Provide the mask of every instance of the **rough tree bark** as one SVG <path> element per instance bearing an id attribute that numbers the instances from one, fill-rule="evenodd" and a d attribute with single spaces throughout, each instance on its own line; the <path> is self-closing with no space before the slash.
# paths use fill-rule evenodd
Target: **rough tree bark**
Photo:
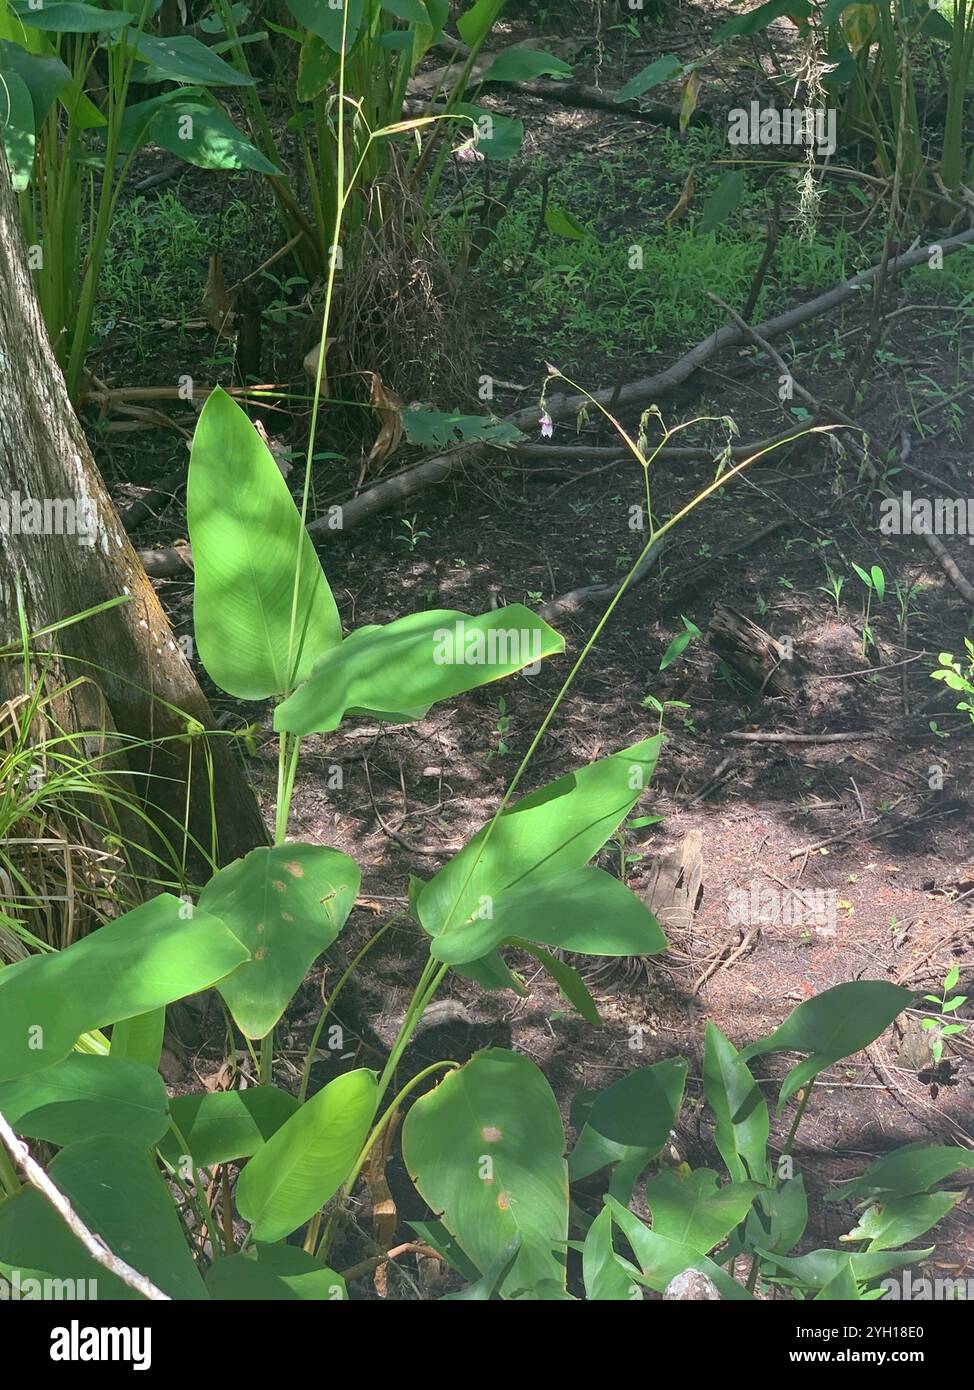
<path id="1" fill-rule="evenodd" d="M 29 626 L 32 631 L 125 593 L 131 600 L 44 640 L 63 654 L 65 676 L 87 673 L 97 679 L 116 732 L 142 739 L 183 734 L 188 717 L 212 729 L 212 715 L 154 591 L 129 542 L 98 471 L 52 355 L 28 271 L 16 202 L 0 151 L 0 646 L 19 636 L 15 576 L 20 576 Z M 220 860 L 225 863 L 268 838 L 254 795 L 226 737 L 209 739 L 213 762 Z M 182 739 L 127 757 L 134 785 L 152 812 L 166 812 L 180 822 L 184 813 L 189 745 Z M 11 518 L 28 498 L 48 505 L 53 525 L 77 508 L 86 537 L 75 534 L 22 534 Z M 210 842 L 209 798 L 204 759 L 198 749 L 192 763 L 191 829 L 204 845 Z M 16 695 L 22 678 L 18 662 L 0 660 L 0 700 Z M 92 727 L 102 705 L 68 710 L 75 731 Z"/>

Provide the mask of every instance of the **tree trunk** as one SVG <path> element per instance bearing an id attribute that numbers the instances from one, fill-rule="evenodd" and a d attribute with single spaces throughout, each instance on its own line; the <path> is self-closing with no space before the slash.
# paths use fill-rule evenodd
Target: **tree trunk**
<path id="1" fill-rule="evenodd" d="M 19 576 L 31 632 L 126 593 L 129 601 L 42 639 L 64 658 L 63 675 L 92 677 L 102 693 L 115 731 L 141 740 L 185 734 L 188 719 L 212 729 L 212 716 L 157 597 L 127 537 L 93 459 L 52 355 L 26 263 L 17 206 L 0 150 L 0 647 L 19 636 L 15 576 Z M 191 774 L 190 829 L 205 846 L 211 843 L 209 790 L 200 738 L 195 738 L 189 774 L 190 740 L 176 739 L 125 755 L 134 786 L 154 819 L 184 821 L 188 778 Z M 212 758 L 219 861 L 228 862 L 268 838 L 252 789 L 226 737 L 207 739 Z M 86 707 L 82 686 L 68 715 L 74 732 L 104 725 L 104 705 L 96 697 Z M 22 689 L 22 671 L 18 661 L 0 661 L 0 701 Z"/>

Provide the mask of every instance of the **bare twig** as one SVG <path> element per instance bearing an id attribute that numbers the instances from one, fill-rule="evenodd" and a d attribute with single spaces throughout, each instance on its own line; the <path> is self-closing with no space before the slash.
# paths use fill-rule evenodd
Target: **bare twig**
<path id="1" fill-rule="evenodd" d="M 728 732 L 721 735 L 725 738 L 737 741 L 776 743 L 786 743 L 791 742 L 809 744 L 848 742 L 888 738 L 889 734 L 876 731 L 864 730 L 838 733 L 807 734 L 792 732 Z"/>
<path id="2" fill-rule="evenodd" d="M 0 1114 L 0 1137 L 11 1158 L 32 1186 L 42 1193 L 95 1262 L 137 1293 L 152 1301 L 171 1301 L 168 1295 L 110 1250 L 105 1242 L 83 1223 L 64 1195 L 54 1184 L 43 1169 L 30 1155 L 27 1145 L 19 1139 L 1 1112 Z"/>

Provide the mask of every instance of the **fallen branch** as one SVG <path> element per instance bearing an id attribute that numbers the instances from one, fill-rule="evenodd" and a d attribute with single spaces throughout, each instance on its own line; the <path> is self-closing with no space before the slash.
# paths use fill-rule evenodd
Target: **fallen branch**
<path id="1" fill-rule="evenodd" d="M 157 485 L 125 509 L 119 511 L 119 519 L 127 532 L 131 534 L 142 523 L 155 515 L 154 508 L 161 503 L 173 500 L 175 492 L 185 484 L 187 467 L 184 465 L 160 481 Z"/>
<path id="2" fill-rule="evenodd" d="M 138 551 L 139 559 L 147 575 L 151 578 L 173 578 L 186 572 L 192 574 L 192 551 L 187 542 L 176 546 L 146 549 Z"/>
<path id="3" fill-rule="evenodd" d="M 806 436 L 807 430 L 803 427 L 793 426 L 765 439 L 732 446 L 728 449 L 716 445 L 682 446 L 665 445 L 653 452 L 653 458 L 675 461 L 713 460 L 724 454 L 735 460 L 745 459 L 756 453 L 764 452 L 793 440 L 797 442 Z M 570 442 L 554 444 L 519 443 L 504 447 L 504 452 L 527 458 L 560 457 L 576 458 L 582 461 L 607 459 L 622 461 L 631 457 L 620 445 L 600 446 L 581 446 Z"/>
<path id="4" fill-rule="evenodd" d="M 535 79 L 503 83 L 504 86 L 529 96 L 583 109 L 608 111 L 631 120 L 643 121 L 676 130 L 680 130 L 680 115 L 672 106 L 660 103 L 641 105 L 638 99 L 619 103 L 615 93 L 574 81 L 563 82 Z M 712 116 L 708 110 L 696 108 L 689 118 L 688 125 L 703 126 L 712 124 Z"/>
<path id="5" fill-rule="evenodd" d="M 859 836 L 864 839 L 875 839 L 898 833 L 910 826 L 922 823 L 941 816 L 955 813 L 958 807 L 930 812 L 926 812 L 905 818 L 892 825 L 863 831 L 862 827 L 858 825 L 852 829 L 829 837 L 814 844 L 795 848 L 790 853 L 789 858 L 793 859 L 809 854 L 838 843 L 846 842 Z M 873 827 L 879 824 L 874 820 Z"/>
<path id="6" fill-rule="evenodd" d="M 722 307 L 730 316 L 738 328 L 748 336 L 791 381 L 795 391 L 823 422 L 832 419 L 862 433 L 862 427 L 842 410 L 822 403 L 797 381 L 787 363 L 770 343 L 760 329 L 747 325 L 738 313 L 713 294 L 707 291 L 707 297 Z M 929 531 L 920 529 L 919 534 L 947 576 L 966 600 L 974 606 L 974 586 L 965 578 L 939 538 Z M 895 496 L 869 457 L 867 450 L 853 440 L 848 443 L 875 486 L 887 497 Z M 910 440 L 907 431 L 902 431 L 902 454 L 904 462 L 910 451 Z M 887 271 L 909 257 L 901 257 L 897 262 L 888 262 Z M 972 231 L 962 235 L 968 238 L 974 235 Z"/>
<path id="7" fill-rule="evenodd" d="M 19 1139 L 0 1112 L 0 1139 L 13 1161 L 31 1185 L 41 1192 L 96 1263 L 113 1275 L 129 1288 L 152 1301 L 171 1301 L 168 1295 L 111 1251 L 102 1238 L 91 1231 L 81 1220 L 64 1195 L 54 1184 L 43 1169 L 32 1157 L 26 1144 Z"/>
<path id="8" fill-rule="evenodd" d="M 810 744 L 848 742 L 889 738 L 890 734 L 866 730 L 849 732 L 813 734 L 807 734 L 788 732 L 727 732 L 722 736 L 730 740 L 771 743 L 785 743 L 790 742 Z"/>
<path id="9" fill-rule="evenodd" d="M 547 622 L 578 611 L 588 603 L 600 599 L 613 598 L 619 589 L 619 583 L 603 583 L 579 587 L 559 597 L 541 605 L 536 610 L 537 614 Z M 645 579 L 661 554 L 666 538 L 665 534 L 650 549 L 634 573 L 627 589 L 627 595 L 634 587 Z"/>
<path id="10" fill-rule="evenodd" d="M 652 403 L 676 388 L 724 348 L 740 344 L 757 331 L 766 340 L 788 332 L 802 324 L 841 305 L 871 284 L 882 268 L 877 264 L 809 301 L 762 323 L 757 329 L 744 329 L 735 324 L 722 326 L 691 349 L 663 372 L 593 393 L 591 399 L 584 395 L 559 395 L 546 398 L 546 409 L 552 421 L 572 419 L 594 402 L 620 409 Z M 457 467 L 482 457 L 489 446 L 483 441 L 456 446 L 368 489 L 343 506 L 343 530 L 347 530 L 370 517 L 449 477 Z M 887 263 L 886 274 L 900 274 L 928 260 L 928 248 L 918 247 Z M 505 421 L 524 431 L 537 428 L 538 408 L 533 405 L 505 417 Z M 946 256 L 974 242 L 974 227 L 938 244 Z M 329 517 L 323 517 L 310 524 L 307 531 L 314 536 L 333 533 Z"/>

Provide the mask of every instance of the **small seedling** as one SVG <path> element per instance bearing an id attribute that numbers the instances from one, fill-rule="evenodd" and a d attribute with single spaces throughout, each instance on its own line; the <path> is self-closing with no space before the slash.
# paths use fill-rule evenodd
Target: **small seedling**
<path id="1" fill-rule="evenodd" d="M 497 723 L 494 732 L 498 738 L 498 744 L 496 750 L 491 750 L 487 755 L 488 762 L 494 756 L 505 757 L 510 750 L 504 739 L 511 726 L 512 720 L 506 713 L 506 701 L 504 697 L 500 697 L 497 704 L 498 714 Z"/>
<path id="2" fill-rule="evenodd" d="M 653 695 L 647 695 L 641 702 L 642 708 L 651 710 L 659 715 L 659 722 L 657 733 L 661 733 L 666 708 L 688 709 L 689 705 L 685 702 L 676 700 L 661 702 Z"/>
<path id="3" fill-rule="evenodd" d="M 821 591 L 827 593 L 834 604 L 837 619 L 840 615 L 840 602 L 841 592 L 845 582 L 845 577 L 837 573 L 826 563 L 827 584 L 818 586 Z"/>
<path id="4" fill-rule="evenodd" d="M 967 654 L 965 661 L 966 668 L 949 653 L 943 652 L 938 655 L 940 666 L 931 673 L 931 678 L 943 682 L 950 688 L 964 694 L 966 698 L 958 703 L 956 707 L 959 711 L 966 712 L 974 725 L 974 642 L 965 637 L 964 643 Z M 931 732 L 940 733 L 935 726 L 935 721 L 930 721 Z"/>
<path id="5" fill-rule="evenodd" d="M 394 537 L 395 541 L 406 544 L 411 551 L 416 549 L 422 539 L 427 539 L 431 536 L 427 530 L 417 529 L 417 518 L 415 514 L 410 518 L 401 518 L 401 525 L 405 533 Z"/>
<path id="6" fill-rule="evenodd" d="M 921 1027 L 926 1033 L 934 1064 L 939 1065 L 943 1055 L 945 1038 L 965 1034 L 967 1026 L 965 1023 L 943 1023 L 941 1019 L 954 1013 L 967 1002 L 967 996 L 951 994 L 959 981 L 959 968 L 955 963 L 943 979 L 941 995 L 930 994 L 924 995 L 924 1000 L 936 1006 L 939 1016 L 926 1015 L 922 1020 Z"/>
<path id="7" fill-rule="evenodd" d="M 659 670 L 661 672 L 680 656 L 693 638 L 699 638 L 701 634 L 700 629 L 685 616 L 681 615 L 684 631 L 677 634 L 667 648 L 660 663 Z"/>
<path id="8" fill-rule="evenodd" d="M 880 566 L 874 565 L 869 572 L 853 562 L 853 568 L 866 588 L 863 611 L 863 621 L 861 655 L 865 657 L 869 644 L 878 650 L 870 623 L 871 608 L 874 594 L 878 603 L 882 603 L 885 596 L 886 582 L 884 573 Z"/>

